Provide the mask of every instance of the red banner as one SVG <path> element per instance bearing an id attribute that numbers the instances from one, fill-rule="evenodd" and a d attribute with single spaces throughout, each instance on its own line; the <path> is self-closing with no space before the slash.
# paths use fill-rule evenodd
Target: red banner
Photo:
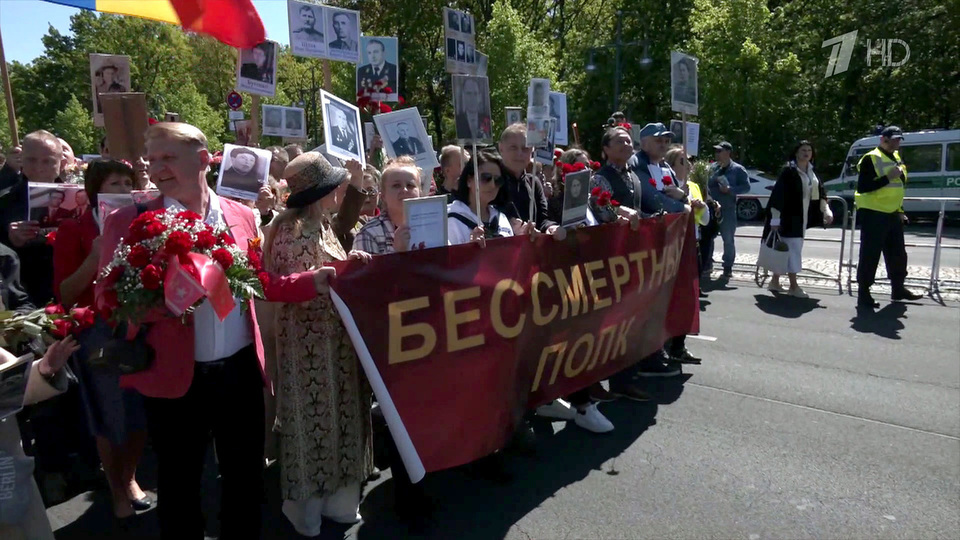
<path id="1" fill-rule="evenodd" d="M 528 236 L 489 241 L 485 248 L 472 244 L 377 257 L 365 266 L 355 261 L 340 267 L 333 288 L 350 313 L 339 307 L 362 360 L 369 353 L 365 368 L 376 391 L 382 377 L 378 400 L 392 402 L 426 472 L 465 464 L 503 447 L 525 411 L 606 378 L 659 349 L 668 337 L 699 331 L 698 276 L 694 232 L 687 215 L 641 220 L 639 231 L 617 223 L 572 231 L 563 242 L 544 235 L 531 242 Z M 397 425 L 390 425 L 399 447 Z"/>

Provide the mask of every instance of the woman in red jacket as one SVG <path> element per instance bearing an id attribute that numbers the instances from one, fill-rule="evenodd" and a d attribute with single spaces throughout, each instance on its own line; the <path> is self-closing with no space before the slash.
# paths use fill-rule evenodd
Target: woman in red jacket
<path id="1" fill-rule="evenodd" d="M 154 502 L 141 490 L 135 478 L 135 472 L 146 441 L 146 423 L 140 396 L 134 391 L 120 389 L 118 375 L 90 368 L 82 351 L 78 367 L 81 391 L 89 421 L 96 438 L 97 449 L 111 490 L 114 515 L 119 518 L 130 517 L 137 510 L 148 510 Z M 92 162 L 85 173 L 85 191 L 90 201 L 89 209 L 76 220 L 65 220 L 59 228 L 54 245 L 54 289 L 56 297 L 65 306 L 92 306 L 94 302 L 94 287 L 99 257 L 100 226 L 106 216 L 99 216 L 98 194 L 130 194 L 135 180 L 135 173 L 131 166 L 124 162 L 108 160 Z"/>

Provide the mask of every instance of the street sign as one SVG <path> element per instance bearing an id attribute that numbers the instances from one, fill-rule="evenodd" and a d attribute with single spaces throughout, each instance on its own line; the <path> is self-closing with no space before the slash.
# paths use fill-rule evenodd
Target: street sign
<path id="1" fill-rule="evenodd" d="M 227 103 L 230 108 L 234 110 L 238 110 L 243 104 L 242 97 L 237 91 L 233 91 L 228 94 L 227 99 Z"/>

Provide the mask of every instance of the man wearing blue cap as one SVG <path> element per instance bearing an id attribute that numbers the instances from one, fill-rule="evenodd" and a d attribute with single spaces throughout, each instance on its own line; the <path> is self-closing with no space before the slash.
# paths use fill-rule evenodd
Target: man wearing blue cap
<path id="1" fill-rule="evenodd" d="M 723 241 L 723 277 L 728 278 L 732 276 L 732 267 L 735 261 L 736 252 L 735 241 L 735 233 L 737 226 L 737 195 L 746 193 L 750 190 L 749 177 L 744 167 L 731 159 L 732 145 L 725 140 L 714 146 L 716 162 L 711 166 L 708 188 L 711 197 L 720 204 L 722 219 L 719 224 L 720 234 Z M 708 268 L 713 264 L 714 239 L 705 240 L 710 244 L 708 250 L 709 258 L 705 263 Z"/>
<path id="2" fill-rule="evenodd" d="M 863 155 L 858 165 L 859 176 L 855 198 L 858 219 L 861 225 L 861 241 L 857 271 L 858 293 L 858 307 L 869 308 L 879 307 L 868 290 L 874 282 L 879 259 L 882 252 L 892 287 L 892 300 L 917 300 L 922 297 L 906 289 L 904 283 L 907 276 L 907 254 L 905 249 L 903 225 L 908 221 L 902 207 L 907 170 L 898 152 L 903 137 L 901 129 L 895 125 L 882 129 L 879 147 Z"/>
<path id="3" fill-rule="evenodd" d="M 663 159 L 674 134 L 661 123 L 648 123 L 640 130 L 639 137 L 640 150 L 632 157 L 628 165 L 638 178 L 642 189 L 641 196 L 641 211 L 648 214 L 655 214 L 660 212 L 673 213 L 684 212 L 686 205 L 686 196 L 676 185 L 676 174 Z"/>

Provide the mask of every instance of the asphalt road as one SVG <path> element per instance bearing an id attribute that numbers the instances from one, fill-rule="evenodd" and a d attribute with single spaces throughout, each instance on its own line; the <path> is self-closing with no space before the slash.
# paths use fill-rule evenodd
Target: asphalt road
<path id="1" fill-rule="evenodd" d="M 741 538 L 955 538 L 960 536 L 960 308 L 954 303 L 945 307 L 926 300 L 917 303 L 885 305 L 877 314 L 858 316 L 851 297 L 811 289 L 811 299 L 777 298 L 743 281 L 713 289 L 704 305 L 702 332 L 717 341 L 688 339 L 688 346 L 706 360 L 679 377 L 648 385 L 657 398 L 655 403 L 614 402 L 600 407 L 617 427 L 610 435 L 592 435 L 571 424 L 540 422 L 536 457 L 508 456 L 507 467 L 516 476 L 511 484 L 501 485 L 454 470 L 428 475 L 425 485 L 438 507 L 427 537 L 441 539 L 506 539 Z M 155 511 L 141 515 L 141 523 L 121 534 L 112 526 L 102 491 L 80 495 L 48 512 L 58 528 L 57 538 L 155 538 Z M 331 526 L 320 538 L 393 539 L 411 537 L 391 512 L 392 483 L 387 472 L 381 480 L 369 486 L 361 509 L 366 521 L 353 527 Z M 297 538 L 278 511 L 275 468 L 268 474 L 272 488 L 264 531 L 264 538 Z M 150 461 L 144 467 L 145 487 L 152 487 Z"/>
<path id="2" fill-rule="evenodd" d="M 925 223 L 909 226 L 905 235 L 909 264 L 930 267 L 933 259 L 936 229 L 935 224 Z M 803 250 L 804 259 L 823 259 L 837 261 L 840 248 L 841 229 L 837 227 L 826 229 L 812 229 L 808 231 Z M 944 228 L 941 253 L 941 267 L 960 268 L 960 227 L 949 226 Z M 758 223 L 748 223 L 738 227 L 737 249 L 739 253 L 751 253 L 755 254 L 759 251 L 760 237 L 762 233 L 762 225 Z M 718 238 L 716 259 L 720 261 L 719 254 L 722 250 L 722 241 Z M 849 254 L 849 242 L 845 248 L 844 261 Z M 813 241 L 813 239 L 824 239 L 828 242 Z M 854 251 L 854 258 L 857 258 L 857 247 Z M 859 242 L 859 229 L 856 236 Z M 847 243 L 851 239 L 847 234 Z"/>

